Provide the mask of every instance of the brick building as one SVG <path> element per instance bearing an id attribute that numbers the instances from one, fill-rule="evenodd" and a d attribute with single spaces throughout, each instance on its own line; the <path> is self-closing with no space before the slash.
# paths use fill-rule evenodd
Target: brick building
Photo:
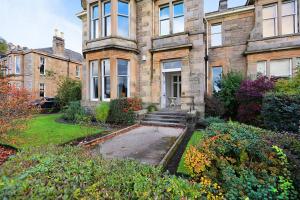
<path id="1" fill-rule="evenodd" d="M 7 53 L 0 61 L 5 68 L 4 74 L 9 78 L 10 84 L 14 84 L 18 87 L 23 87 L 30 91 L 34 98 L 51 97 L 55 97 L 57 91 L 58 83 L 61 77 L 69 77 L 80 80 L 82 79 L 82 68 L 83 58 L 81 54 L 65 48 L 65 42 L 62 35 L 55 34 L 57 35 L 53 37 L 53 45 L 52 47 L 37 49 L 29 49 L 18 46 L 10 45 L 9 51 Z"/>
<path id="2" fill-rule="evenodd" d="M 168 108 L 173 100 L 181 110 L 188 110 L 193 107 L 202 114 L 204 109 L 204 95 L 219 90 L 217 82 L 222 78 L 222 74 L 235 70 L 254 79 L 259 72 L 268 76 L 292 76 L 300 56 L 300 40 L 299 29 L 298 0 L 285 1 L 277 0 L 248 0 L 244 6 L 232 8 L 227 8 L 227 0 L 220 0 L 218 11 L 204 14 L 203 0 L 110 0 L 106 1 L 92 0 L 82 0 L 83 11 L 77 15 L 83 21 L 83 52 L 85 59 L 85 63 L 83 67 L 83 97 L 82 104 L 87 107 L 94 106 L 100 101 L 107 101 L 113 98 L 135 96 L 141 97 L 146 104 L 155 104 L 160 108 Z"/>

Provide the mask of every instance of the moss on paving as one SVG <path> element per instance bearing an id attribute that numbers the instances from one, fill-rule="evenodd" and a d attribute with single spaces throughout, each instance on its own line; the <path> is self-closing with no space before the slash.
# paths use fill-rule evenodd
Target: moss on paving
<path id="1" fill-rule="evenodd" d="M 185 166 L 184 162 L 184 158 L 187 150 L 188 150 L 189 146 L 194 145 L 194 146 L 198 144 L 202 139 L 204 135 L 204 133 L 200 131 L 195 131 L 189 141 L 187 145 L 184 153 L 179 163 L 177 170 L 178 173 L 184 174 L 188 175 L 188 172 Z"/>
<path id="2" fill-rule="evenodd" d="M 65 143 L 75 139 L 96 134 L 102 132 L 103 130 L 98 128 L 92 127 L 83 126 L 76 124 L 69 124 L 61 123 L 56 121 L 62 114 L 52 114 L 46 115 L 44 114 L 36 116 L 27 123 L 26 129 L 20 132 L 10 132 L 6 138 L 0 138 L 0 143 L 10 145 L 19 148 L 42 146 L 48 144 L 56 144 L 56 145 Z"/>

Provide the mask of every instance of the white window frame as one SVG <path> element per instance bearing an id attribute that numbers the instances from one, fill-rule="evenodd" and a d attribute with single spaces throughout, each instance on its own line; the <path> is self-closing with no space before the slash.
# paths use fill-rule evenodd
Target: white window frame
<path id="1" fill-rule="evenodd" d="M 292 62 L 292 58 L 284 58 L 280 59 L 274 59 L 270 60 L 269 69 L 270 67 L 269 72 L 269 77 L 292 77 L 292 66 L 293 66 Z M 279 61 L 282 60 L 289 60 L 289 75 L 287 76 L 272 76 L 271 73 L 271 62 L 274 61 Z"/>
<path id="2" fill-rule="evenodd" d="M 210 43 L 211 47 L 215 47 L 222 46 L 223 44 L 222 28 L 222 23 L 214 23 L 216 24 L 211 24 L 210 31 Z M 213 36 L 215 35 L 219 35 L 221 36 L 221 40 L 220 44 L 215 45 L 213 41 Z M 220 32 L 214 33 L 212 33 L 212 28 L 216 26 L 220 26 L 221 27 L 220 30 L 221 28 Z"/>
<path id="3" fill-rule="evenodd" d="M 45 83 L 40 83 L 39 85 L 39 97 L 46 97 L 46 88 L 45 90 L 46 86 L 45 88 Z M 43 96 L 40 95 L 41 93 L 41 85 L 43 85 Z"/>
<path id="4" fill-rule="evenodd" d="M 163 5 L 159 7 L 159 36 L 163 36 L 170 35 L 172 31 L 171 28 L 171 14 L 170 5 L 168 4 L 164 5 Z M 166 20 L 169 20 L 169 33 L 163 35 L 162 33 L 161 35 L 161 22 Z M 165 8 L 168 7 L 169 7 L 169 17 L 167 18 L 163 18 L 162 20 L 161 15 L 161 9 Z"/>
<path id="5" fill-rule="evenodd" d="M 90 28 L 91 26 L 90 33 L 90 38 L 93 39 L 97 39 L 99 36 L 99 7 L 98 3 L 97 3 L 90 5 Z M 93 12 L 95 7 L 98 7 L 98 17 L 96 18 L 94 18 L 93 14 L 94 14 Z M 94 25 L 96 20 L 98 20 L 98 25 L 96 26 Z M 97 28 L 98 30 L 95 29 Z"/>
<path id="6" fill-rule="evenodd" d="M 46 68 L 45 70 L 46 66 L 46 61 L 45 57 L 41 56 L 40 57 L 40 69 L 42 64 L 41 60 L 43 59 L 44 61 L 44 73 L 40 73 L 40 75 L 45 75 L 46 73 Z"/>
<path id="7" fill-rule="evenodd" d="M 15 74 L 21 74 L 21 59 L 19 55 L 15 56 Z M 17 63 L 19 66 L 19 71 L 17 71 Z M 18 63 L 17 61 L 18 59 Z"/>
<path id="8" fill-rule="evenodd" d="M 172 24 L 172 28 L 171 32 L 174 33 L 181 33 L 185 31 L 185 18 L 184 11 L 185 7 L 184 6 L 184 2 L 182 1 L 177 1 L 179 2 L 174 2 L 172 5 L 173 13 Z M 184 20 L 183 27 L 183 31 L 178 32 L 174 32 L 174 19 L 179 18 L 180 18 L 183 17 L 183 22 Z M 175 16 L 175 11 L 174 13 L 175 5 L 176 5 L 178 4 L 183 4 L 183 14 Z"/>
<path id="9" fill-rule="evenodd" d="M 112 27 L 111 29 L 112 21 L 111 11 L 112 9 L 112 2 L 109 0 L 107 1 L 103 1 L 102 4 L 102 35 L 103 37 L 107 37 L 111 35 Z M 104 8 L 106 6 L 103 6 L 107 3 L 110 3 L 110 13 L 105 15 Z M 110 17 L 110 25 L 108 28 L 107 25 L 105 22 L 106 17 L 107 18 Z M 105 31 L 107 27 L 107 33 L 106 35 Z"/>
<path id="10" fill-rule="evenodd" d="M 293 16 L 294 20 L 294 32 L 292 33 L 287 33 L 289 34 L 293 34 L 298 32 L 297 22 L 298 20 L 297 21 L 298 15 L 297 2 L 296 0 L 293 0 L 289 1 L 284 1 L 283 0 L 282 5 L 285 4 L 290 3 L 294 3 L 294 7 L 295 9 L 293 14 L 287 15 L 283 15 L 282 13 L 281 20 L 283 22 L 282 18 L 284 17 Z M 287 35 L 285 34 L 281 33 L 284 35 Z"/>
<path id="11" fill-rule="evenodd" d="M 104 85 L 105 83 L 104 79 L 105 81 L 105 77 L 111 77 L 111 72 L 110 59 L 103 59 L 105 60 L 101 60 L 101 70 L 102 88 L 101 87 L 102 91 L 102 100 L 105 101 L 110 101 L 110 98 L 105 98 L 105 94 L 104 93 L 105 89 Z M 110 74 L 109 75 L 105 75 L 104 64 L 105 61 L 108 61 L 109 66 L 110 70 Z M 111 92 L 111 82 L 110 84 L 110 94 Z"/>
<path id="12" fill-rule="evenodd" d="M 130 1 L 122 0 L 118 0 L 117 2 L 117 6 L 119 1 L 120 2 L 127 3 L 128 5 L 128 15 L 126 15 L 118 13 L 118 6 L 116 10 L 117 10 L 117 34 L 122 37 L 129 38 L 130 38 L 130 31 L 131 33 L 130 28 L 131 27 L 130 23 L 131 25 L 130 20 Z M 128 34 L 129 35 L 125 36 L 119 34 L 119 29 L 118 24 L 119 16 L 123 17 L 127 17 L 128 19 Z"/>
<path id="13" fill-rule="evenodd" d="M 99 101 L 99 64 L 98 60 L 92 60 L 94 61 L 90 61 L 89 67 L 90 73 L 90 97 L 91 101 Z M 98 78 L 97 85 L 98 83 L 98 98 L 94 98 L 94 78 Z M 96 63 L 97 69 L 98 67 L 98 72 L 97 76 L 93 76 L 93 72 L 92 70 L 93 66 L 92 63 Z"/>
<path id="14" fill-rule="evenodd" d="M 76 72 L 76 77 L 79 78 L 80 76 L 80 66 L 78 65 L 76 65 L 76 70 L 75 74 Z"/>
<path id="15" fill-rule="evenodd" d="M 262 30 L 263 38 L 278 36 L 278 4 L 276 3 L 272 3 L 274 4 L 268 4 L 270 5 L 263 6 L 262 13 L 263 22 L 262 23 Z M 265 20 L 270 20 L 273 19 L 275 20 L 274 24 L 275 23 L 274 31 L 275 31 L 273 36 L 264 36 L 263 31 L 264 33 L 264 27 L 263 25 Z M 263 10 L 264 8 L 273 7 L 271 6 L 275 6 L 275 14 L 276 14 L 274 18 L 268 18 L 264 19 L 263 16 Z"/>
<path id="16" fill-rule="evenodd" d="M 264 65 L 264 69 L 265 73 L 261 75 L 266 76 L 267 76 L 267 61 L 265 60 L 259 60 L 261 61 L 257 61 L 256 66 L 256 75 L 258 75 L 258 65 L 259 63 L 263 63 Z"/>
<path id="17" fill-rule="evenodd" d="M 118 61 L 120 60 L 124 60 L 128 62 L 127 68 L 127 97 L 125 98 L 129 98 L 130 96 L 130 61 L 125 59 L 117 59 L 117 65 L 116 70 L 117 68 L 116 72 L 117 70 L 117 94 L 119 98 L 120 96 L 118 92 L 119 92 L 119 87 L 118 89 L 119 83 L 119 77 L 125 77 L 126 75 L 119 75 L 118 70 Z"/>

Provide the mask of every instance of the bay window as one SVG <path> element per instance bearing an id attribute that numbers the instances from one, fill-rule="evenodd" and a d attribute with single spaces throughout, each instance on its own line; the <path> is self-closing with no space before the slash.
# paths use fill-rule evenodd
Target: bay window
<path id="1" fill-rule="evenodd" d="M 282 34 L 291 34 L 296 32 L 296 10 L 295 1 L 288 1 L 282 3 Z"/>
<path id="2" fill-rule="evenodd" d="M 129 97 L 130 95 L 129 80 L 129 61 L 121 59 L 118 59 L 117 61 L 118 79 L 118 96 L 119 98 L 124 97 Z"/>
<path id="3" fill-rule="evenodd" d="M 173 33 L 185 32 L 184 31 L 184 6 L 183 2 L 179 2 L 178 4 L 178 2 L 173 4 Z"/>
<path id="4" fill-rule="evenodd" d="M 164 6 L 160 8 L 160 19 L 159 17 L 160 25 L 160 34 L 161 36 L 170 34 L 170 13 L 169 6 Z"/>
<path id="5" fill-rule="evenodd" d="M 99 37 L 99 8 L 97 4 L 92 6 L 91 7 L 91 20 L 90 24 L 91 28 L 91 39 L 95 39 Z"/>
<path id="6" fill-rule="evenodd" d="M 102 66 L 102 70 L 101 68 L 102 74 L 102 97 L 104 101 L 110 99 L 110 60 L 108 59 L 104 59 L 106 60 L 102 60 L 101 64 Z"/>
<path id="7" fill-rule="evenodd" d="M 117 18 L 118 24 L 118 35 L 124 37 L 129 37 L 129 2 L 119 0 L 118 3 L 118 20 Z"/>
<path id="8" fill-rule="evenodd" d="M 212 48 L 214 46 L 221 46 L 222 44 L 222 25 L 220 24 L 212 24 L 211 27 L 211 44 Z"/>
<path id="9" fill-rule="evenodd" d="M 267 37 L 276 36 L 278 33 L 277 15 L 277 4 L 273 4 L 271 5 L 270 5 L 263 7 L 263 37 Z"/>
<path id="10" fill-rule="evenodd" d="M 21 72 L 20 60 L 20 56 L 15 56 L 15 74 L 20 74 Z"/>
<path id="11" fill-rule="evenodd" d="M 90 64 L 90 86 L 91 100 L 96 101 L 97 101 L 99 96 L 98 93 L 98 61 L 91 61 Z"/>
<path id="12" fill-rule="evenodd" d="M 271 60 L 270 63 L 270 76 L 281 77 L 287 77 L 291 76 L 292 72 L 292 60 L 290 59 L 283 59 L 279 60 Z"/>
<path id="13" fill-rule="evenodd" d="M 110 36 L 111 34 L 111 2 L 109 1 L 105 2 L 104 1 L 102 8 L 102 35 L 103 37 Z"/>

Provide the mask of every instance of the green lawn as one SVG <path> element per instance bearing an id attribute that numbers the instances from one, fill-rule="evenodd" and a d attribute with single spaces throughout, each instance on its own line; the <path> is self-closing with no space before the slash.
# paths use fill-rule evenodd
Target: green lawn
<path id="1" fill-rule="evenodd" d="M 65 124 L 54 121 L 59 118 L 62 114 L 50 114 L 48 115 L 39 115 L 30 120 L 25 130 L 19 133 L 14 133 L 16 132 L 9 133 L 7 138 L 3 139 L 0 138 L 0 143 L 7 144 L 11 145 L 15 147 L 20 148 L 36 146 L 40 146 L 48 144 L 62 144 L 78 138 L 99 133 L 103 131 L 102 129 L 98 129 L 93 127 L 84 127 L 79 125 Z"/>
<path id="2" fill-rule="evenodd" d="M 199 131 L 195 131 L 192 136 L 188 143 L 184 153 L 181 159 L 178 167 L 177 170 L 178 173 L 187 174 L 188 176 L 188 173 L 185 167 L 184 162 L 184 158 L 187 150 L 190 145 L 197 145 L 199 142 L 203 137 L 203 132 Z"/>

